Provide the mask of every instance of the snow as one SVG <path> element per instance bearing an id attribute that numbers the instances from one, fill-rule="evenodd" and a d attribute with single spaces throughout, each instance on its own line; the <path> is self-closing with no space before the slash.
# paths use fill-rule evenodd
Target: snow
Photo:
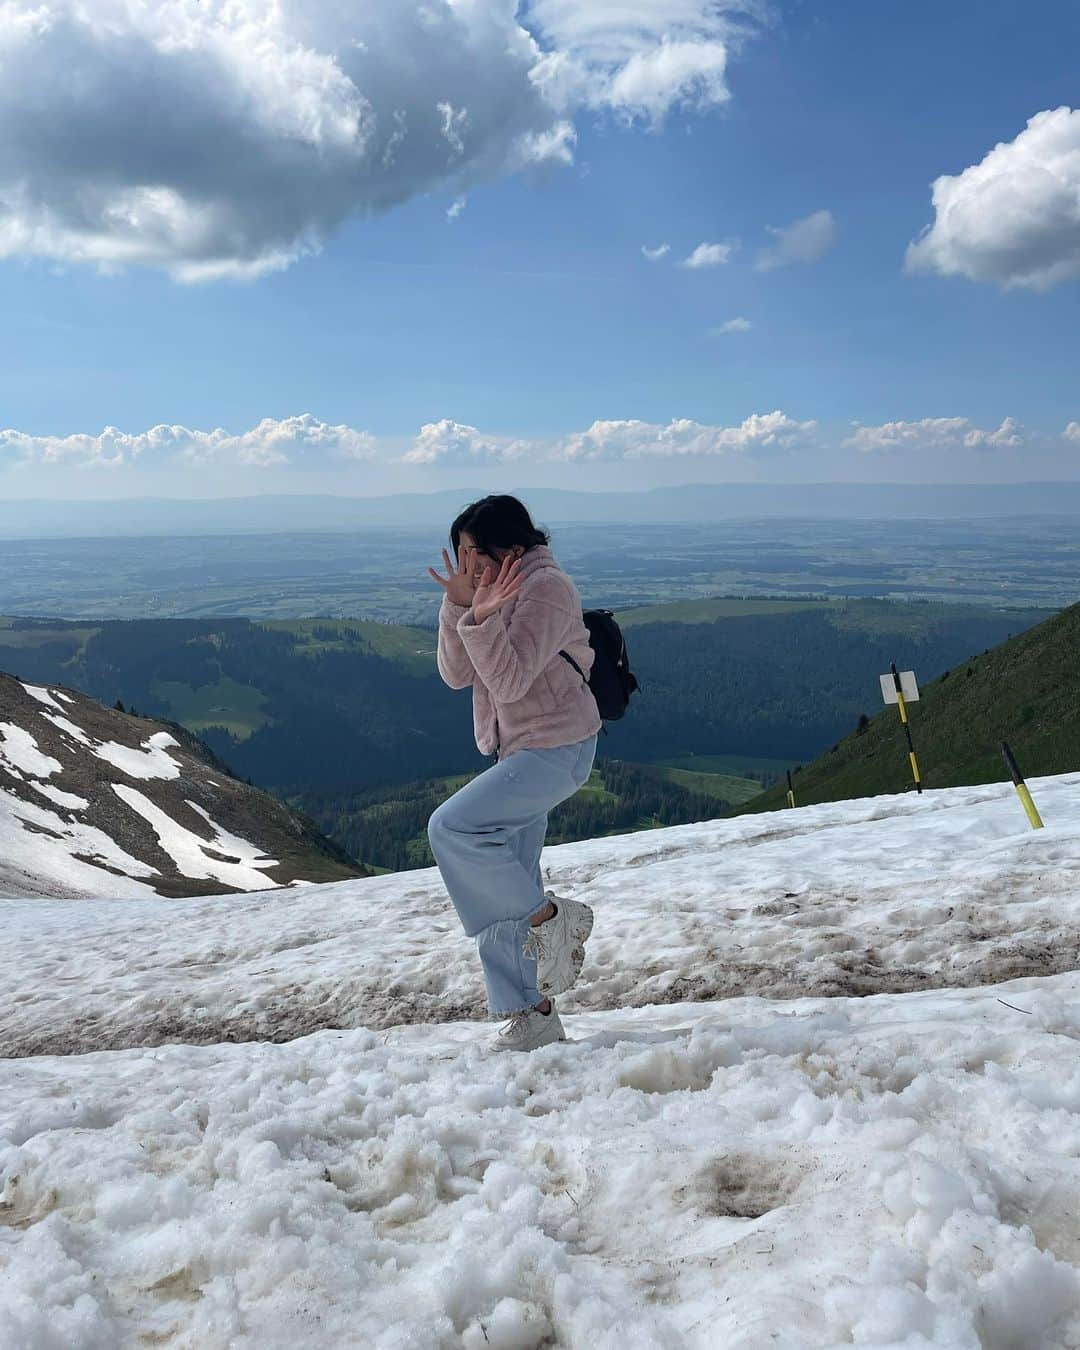
<path id="1" fill-rule="evenodd" d="M 62 770 L 62 765 L 58 760 L 41 752 L 34 737 L 24 729 L 13 723 L 0 722 L 0 770 L 17 770 L 31 777 L 47 777 Z"/>
<path id="2" fill-rule="evenodd" d="M 137 749 L 114 742 L 105 742 L 93 748 L 96 756 L 117 768 L 130 777 L 146 780 L 153 779 L 174 779 L 180 777 L 181 765 L 166 753 L 167 747 L 179 744 L 169 733 L 159 731 L 142 743 L 142 749 Z"/>
<path id="3" fill-rule="evenodd" d="M 36 897 L 46 886 L 48 895 L 81 896 L 107 885 L 115 897 L 157 896 L 152 888 L 134 878 L 156 875 L 156 870 L 127 853 L 102 830 L 82 822 L 70 822 L 56 812 L 21 799 L 0 788 L 0 892 Z M 70 928 L 78 925 L 69 908 L 69 920 L 55 934 L 52 952 L 39 951 L 39 958 L 62 960 Z M 58 805 L 70 810 L 85 808 L 89 803 L 55 789 L 49 793 Z M 55 1006 L 56 991 L 51 985 L 37 991 L 44 1006 Z M 49 785 L 33 784 L 42 793 Z M 113 870 L 103 875 L 102 866 Z M 99 866 L 85 859 L 98 859 Z M 71 802 L 57 800 L 71 796 Z M 42 902 L 28 900 L 30 906 Z"/>
<path id="4" fill-rule="evenodd" d="M 1010 786 L 989 786 L 818 807 L 563 846 L 544 855 L 554 890 L 593 902 L 598 916 L 581 987 L 559 1003 L 569 1040 L 526 1057 L 495 1054 L 490 1023 L 459 1019 L 479 1009 L 476 961 L 432 872 L 261 894 L 181 901 L 8 901 L 0 909 L 10 957 L 0 968 L 0 1051 L 83 1051 L 0 1060 L 0 1345 L 39 1350 L 159 1343 L 210 1350 L 368 1345 L 381 1349 L 800 1350 L 840 1346 L 1011 1350 L 1080 1348 L 1080 972 L 1031 975 L 1074 953 L 1080 908 L 1080 774 L 1030 783 L 1048 829 L 1032 833 Z M 734 982 L 784 998 L 721 997 Z M 849 998 L 846 988 L 891 985 L 896 992 Z M 1019 968 L 1026 977 L 984 985 Z"/>
<path id="5" fill-rule="evenodd" d="M 121 784 L 112 784 L 113 791 L 152 827 L 162 848 L 173 860 L 179 872 L 187 878 L 212 879 L 246 892 L 266 889 L 267 879 L 262 870 L 276 866 L 278 860 L 266 858 L 257 847 L 219 827 L 201 807 L 189 800 L 186 804 L 204 818 L 214 832 L 214 837 L 208 842 L 177 822 L 138 790 Z"/>
<path id="6" fill-rule="evenodd" d="M 63 713 L 63 707 L 47 688 L 20 682 L 25 692 L 38 701 L 54 708 Z"/>
<path id="7" fill-rule="evenodd" d="M 90 804 L 88 800 L 77 795 L 66 792 L 52 785 L 36 782 L 30 785 L 39 793 L 52 801 L 56 804 L 71 810 L 86 810 Z"/>
<path id="8" fill-rule="evenodd" d="M 71 736 L 78 743 L 87 747 L 93 747 L 94 743 L 81 727 L 62 715 L 47 713 L 42 713 L 43 716 L 59 729 Z"/>

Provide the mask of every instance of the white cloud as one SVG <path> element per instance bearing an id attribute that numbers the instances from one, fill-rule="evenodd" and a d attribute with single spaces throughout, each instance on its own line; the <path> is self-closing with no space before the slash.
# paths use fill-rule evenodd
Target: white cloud
<path id="1" fill-rule="evenodd" d="M 663 243 L 654 248 L 647 246 L 642 246 L 642 254 L 648 261 L 653 262 L 658 261 L 670 253 L 672 247 L 667 243 Z"/>
<path id="2" fill-rule="evenodd" d="M 760 251 L 755 261 L 755 268 L 764 271 L 795 264 L 809 264 L 817 261 L 836 243 L 837 227 L 832 213 L 827 210 L 819 210 L 785 227 L 765 227 L 775 240 L 772 245 Z"/>
<path id="3" fill-rule="evenodd" d="M 967 417 L 927 418 L 914 421 L 896 421 L 874 426 L 857 425 L 854 434 L 843 444 L 863 452 L 887 451 L 897 449 L 925 450 L 932 449 L 986 449 L 1017 448 L 1025 445 L 1025 434 L 1014 418 L 1006 417 L 996 429 L 989 430 L 977 427 Z"/>
<path id="4" fill-rule="evenodd" d="M 748 331 L 752 328 L 752 323 L 744 317 L 737 316 L 714 328 L 709 330 L 709 336 L 719 336 Z"/>
<path id="5" fill-rule="evenodd" d="M 1044 291 L 1066 280 L 1080 278 L 1080 110 L 1061 107 L 1036 114 L 1012 142 L 999 143 L 979 162 L 955 176 L 940 176 L 933 184 L 934 221 L 906 251 L 908 271 L 928 271 Z"/>
<path id="6" fill-rule="evenodd" d="M 140 433 L 125 433 L 114 427 L 107 427 L 98 435 L 37 436 L 9 429 L 0 431 L 0 463 L 33 463 L 44 465 L 115 469 L 147 460 L 178 459 L 196 466 L 225 461 L 253 467 L 306 463 L 318 457 L 359 461 L 374 458 L 376 442 L 370 434 L 345 425 L 331 426 L 307 414 L 279 420 L 265 418 L 247 432 L 235 436 L 220 428 L 210 431 L 193 430 L 179 425 L 159 425 Z"/>
<path id="7" fill-rule="evenodd" d="M 705 108 L 722 104 L 730 98 L 725 76 L 730 56 L 753 26 L 769 21 L 766 0 L 587 0 L 530 0 L 525 20 L 546 50 L 534 76 L 554 104 L 565 109 L 578 105 L 610 110 L 622 117 L 659 123 L 673 106 Z"/>
<path id="8" fill-rule="evenodd" d="M 735 248 L 733 243 L 702 243 L 681 263 L 683 267 L 695 269 L 722 265 L 727 263 Z"/>
<path id="9" fill-rule="evenodd" d="M 1074 421 L 1070 421 L 1066 426 L 1062 434 L 1064 439 L 1069 442 L 1080 444 L 1080 422 Z"/>
<path id="10" fill-rule="evenodd" d="M 711 107 L 729 98 L 724 77 L 730 52 L 764 0 L 532 0 L 433 0 L 358 5 L 332 0 L 0 0 L 0 257 L 20 255 L 115 269 L 130 265 L 160 266 L 181 282 L 259 277 L 318 249 L 348 217 L 386 210 L 419 195 L 442 191 L 457 199 L 478 182 L 533 166 L 570 164 L 576 140 L 573 119 L 585 109 L 604 109 L 657 124 L 671 106 Z"/>
<path id="11" fill-rule="evenodd" d="M 466 196 L 460 196 L 455 199 L 447 210 L 447 217 L 448 221 L 453 222 L 464 212 L 467 202 Z"/>
<path id="12" fill-rule="evenodd" d="M 411 448 L 402 458 L 403 463 L 423 465 L 449 464 L 454 465 L 501 462 L 521 458 L 534 448 L 529 442 L 484 434 L 474 427 L 446 419 L 423 425 Z"/>
<path id="13" fill-rule="evenodd" d="M 736 454 L 787 450 L 805 442 L 816 426 L 814 421 L 799 422 L 778 411 L 766 414 L 753 414 L 737 426 L 724 427 L 704 425 L 688 419 L 677 419 L 666 425 L 651 424 L 637 420 L 597 421 L 586 431 L 566 438 L 556 451 L 557 458 L 577 461 Z"/>

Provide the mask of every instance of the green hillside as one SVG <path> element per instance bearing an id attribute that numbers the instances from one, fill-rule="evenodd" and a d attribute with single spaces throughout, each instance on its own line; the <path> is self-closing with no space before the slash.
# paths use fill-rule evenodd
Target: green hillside
<path id="1" fill-rule="evenodd" d="M 911 725 L 924 785 L 933 788 L 969 785 L 1008 779 L 1000 753 L 1000 741 L 1009 740 L 1026 778 L 1080 770 L 1080 607 L 1079 603 L 977 657 L 966 660 L 922 688 L 920 701 L 911 706 Z M 793 776 L 798 805 L 905 791 L 913 787 L 904 736 L 896 707 L 888 707 Z M 786 787 L 778 785 L 742 806 L 736 814 L 784 807 Z M 881 698 L 877 687 L 867 690 L 867 700 Z"/>

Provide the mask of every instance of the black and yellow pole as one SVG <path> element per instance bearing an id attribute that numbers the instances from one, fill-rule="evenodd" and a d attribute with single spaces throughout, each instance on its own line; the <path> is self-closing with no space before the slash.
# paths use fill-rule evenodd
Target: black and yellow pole
<path id="1" fill-rule="evenodd" d="M 1044 828 L 1044 824 L 1031 796 L 1030 792 L 1019 769 L 1014 756 L 1007 742 L 1001 742 L 1002 754 L 1017 792 L 1033 830 Z"/>
<path id="2" fill-rule="evenodd" d="M 902 690 L 900 677 L 895 663 L 891 663 L 891 669 L 900 717 L 905 731 L 910 761 L 915 785 L 917 792 L 921 795 L 922 787 L 920 772 L 913 744 L 906 704 Z"/>
<path id="3" fill-rule="evenodd" d="M 791 773 L 791 771 L 787 769 L 787 783 L 788 787 L 787 794 L 787 799 L 789 807 L 794 809 L 796 805 Z"/>

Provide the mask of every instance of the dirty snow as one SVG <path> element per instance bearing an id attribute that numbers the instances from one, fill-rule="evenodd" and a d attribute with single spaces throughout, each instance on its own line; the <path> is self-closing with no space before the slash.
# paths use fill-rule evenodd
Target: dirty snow
<path id="1" fill-rule="evenodd" d="M 211 879 L 244 891 L 267 889 L 267 878 L 262 870 L 277 866 L 277 860 L 265 857 L 257 847 L 219 827 L 204 810 L 191 802 L 186 803 L 206 820 L 215 833 L 210 841 L 204 840 L 172 818 L 138 790 L 122 784 L 111 784 L 113 791 L 133 810 L 150 824 L 163 851 L 170 856 L 183 876 L 195 879 Z"/>
<path id="2" fill-rule="evenodd" d="M 0 722 L 0 770 L 15 770 L 34 778 L 47 777 L 62 770 L 62 765 L 58 760 L 41 752 L 34 737 L 24 729 L 13 723 Z"/>
<path id="3" fill-rule="evenodd" d="M 859 980 L 961 984 L 1074 940 L 1080 921 L 1080 774 L 1031 782 L 1049 828 L 1032 833 L 1010 788 L 984 787 L 832 805 L 564 846 L 544 856 L 555 890 L 594 902 L 598 918 L 580 990 L 559 1002 L 570 1041 L 527 1056 L 496 1056 L 486 1021 L 415 1021 L 476 1009 L 476 964 L 433 874 L 419 873 L 223 900 L 0 903 L 12 957 L 0 971 L 1 1043 L 63 1050 L 127 1042 L 129 1049 L 0 1061 L 0 1344 L 35 1350 L 159 1343 L 210 1350 L 368 1345 L 384 1350 L 694 1350 L 870 1346 L 909 1350 L 1077 1350 L 1080 1331 L 1080 972 L 865 997 L 713 999 L 724 967 L 773 972 L 769 993 Z M 289 1043 L 182 1044 L 318 1028 Z M 360 1024 L 364 1013 L 399 1024 L 377 1034 Z M 667 1002 L 688 989 L 705 1002 Z"/>
<path id="4" fill-rule="evenodd" d="M 1048 828 L 1031 832 L 1012 787 L 1003 784 L 810 807 L 566 845 L 544 852 L 549 886 L 594 905 L 597 917 L 584 980 L 560 1005 L 577 1012 L 754 993 L 774 997 L 897 992 L 1051 974 L 1080 968 L 1080 780 L 1080 774 L 1030 782 Z M 374 1027 L 484 1015 L 483 987 L 473 945 L 462 933 L 436 870 L 217 899 L 154 899 L 136 907 L 110 900 L 86 900 L 78 909 L 78 940 L 66 944 L 62 970 L 53 940 L 71 931 L 71 906 L 8 901 L 0 916 L 13 962 L 0 976 L 0 1052 L 61 1052 L 154 1043 L 161 1040 L 286 1039 L 330 1027 Z M 66 977 L 67 1019 L 56 1028 L 46 992 L 60 972 Z"/>
<path id="5" fill-rule="evenodd" d="M 165 752 L 168 746 L 178 746 L 178 742 L 168 732 L 160 732 L 152 735 L 137 749 L 114 742 L 104 742 L 95 746 L 93 752 L 99 758 L 109 763 L 130 777 L 146 780 L 153 779 L 174 779 L 180 777 L 181 765 Z"/>

